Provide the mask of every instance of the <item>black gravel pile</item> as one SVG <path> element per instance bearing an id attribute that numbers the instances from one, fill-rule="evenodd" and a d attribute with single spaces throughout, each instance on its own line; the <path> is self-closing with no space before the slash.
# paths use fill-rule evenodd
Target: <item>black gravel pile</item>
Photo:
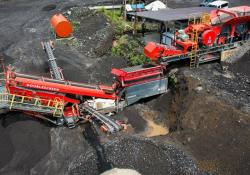
<path id="1" fill-rule="evenodd" d="M 192 76 L 199 79 L 207 84 L 210 89 L 216 93 L 216 95 L 221 97 L 230 103 L 241 109 L 243 111 L 249 112 L 250 110 L 250 84 L 249 69 L 247 69 L 243 66 L 242 65 L 242 70 L 238 65 L 246 64 L 248 56 L 245 56 L 229 67 L 229 72 L 228 70 L 224 71 L 220 65 L 218 63 L 202 65 L 197 69 L 193 71 L 191 71 L 187 69 L 185 69 L 185 74 L 188 76 Z"/>
<path id="2" fill-rule="evenodd" d="M 95 153 L 83 136 L 81 127 L 76 127 L 78 128 L 71 129 L 64 127 L 58 127 L 51 129 L 50 134 L 51 144 L 51 148 L 49 153 L 34 166 L 30 171 L 34 174 L 68 174 L 75 166 L 83 164 L 87 167 L 83 169 L 81 173 L 86 174 L 95 174 L 97 171 L 97 157 Z"/>
<path id="3" fill-rule="evenodd" d="M 67 172 L 64 173 L 66 173 L 74 175 L 82 175 L 80 174 L 89 175 L 99 175 L 99 173 L 97 165 L 97 157 L 94 151 L 90 151 L 85 154 L 80 156 L 77 160 L 71 162 L 70 166 L 69 167 Z"/>
<path id="4" fill-rule="evenodd" d="M 112 84 L 114 75 L 111 74 L 112 67 L 113 68 L 117 68 L 117 69 L 126 67 L 127 65 L 127 61 L 123 58 L 115 56 L 104 56 L 102 57 L 97 59 L 95 64 L 87 69 L 86 71 L 90 73 L 90 76 L 88 81 L 94 82 L 100 84 Z"/>
<path id="5" fill-rule="evenodd" d="M 113 29 L 111 25 L 108 21 L 105 16 L 102 15 L 102 14 L 95 11 L 92 11 L 87 8 L 72 7 L 65 14 L 71 22 L 73 26 L 74 32 L 73 37 L 75 38 L 67 43 L 72 45 L 85 55 L 89 57 L 98 57 L 103 55 L 107 53 L 107 52 L 112 46 L 112 42 L 114 35 Z"/>
<path id="6" fill-rule="evenodd" d="M 131 137 L 123 137 L 121 138 L 117 138 L 108 144 L 104 145 L 106 157 L 107 161 L 111 163 L 113 167 L 124 168 L 129 168 L 134 169 L 144 175 L 161 175 L 165 174 L 172 175 L 191 175 L 202 174 L 198 169 L 193 159 L 175 146 L 170 144 L 166 144 L 164 145 L 157 143 L 152 140 L 147 138 Z"/>
<path id="7" fill-rule="evenodd" d="M 248 52 L 244 54 L 242 58 L 237 62 L 233 64 L 232 63 L 229 67 L 229 70 L 233 72 L 239 73 L 246 76 L 250 77 L 250 71 L 249 67 L 250 63 L 250 49 Z"/>
<path id="8" fill-rule="evenodd" d="M 44 156 L 44 155 L 48 154 L 51 148 L 50 138 L 49 133 L 49 129 L 45 124 L 38 121 L 34 120 L 23 114 L 17 113 L 9 113 L 6 115 L 1 115 L 0 126 L 0 153 L 1 157 L 0 162 L 0 174 L 7 174 L 5 175 L 14 174 L 29 174 L 31 168 L 37 164 Z"/>
<path id="9" fill-rule="evenodd" d="M 100 159 L 95 152 L 91 150 L 85 153 L 84 156 L 80 156 L 79 158 L 72 162 L 69 168 L 69 174 L 76 174 L 97 175 L 107 170 L 114 168 L 125 168 L 134 169 L 140 173 L 144 175 L 166 175 L 164 174 L 173 175 L 203 175 L 207 173 L 199 171 L 195 162 L 193 158 L 185 153 L 179 148 L 174 145 L 170 144 L 164 144 L 158 141 L 157 142 L 151 139 L 142 137 L 116 137 L 116 138 L 107 143 L 103 145 L 98 144 L 98 151 L 101 151 L 103 156 L 102 160 L 106 162 L 99 163 Z"/>

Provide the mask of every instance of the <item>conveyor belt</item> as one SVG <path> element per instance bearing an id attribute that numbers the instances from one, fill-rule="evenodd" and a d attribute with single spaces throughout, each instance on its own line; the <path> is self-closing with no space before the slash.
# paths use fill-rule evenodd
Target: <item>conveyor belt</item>
<path id="1" fill-rule="evenodd" d="M 61 72 L 59 67 L 58 66 L 56 62 L 56 58 L 54 57 L 53 52 L 51 46 L 49 42 L 43 42 L 43 45 L 48 57 L 48 61 L 49 63 L 50 69 L 52 72 L 53 77 L 58 80 L 64 80 L 64 78 Z"/>
<path id="2" fill-rule="evenodd" d="M 88 105 L 86 104 L 85 104 L 81 106 L 83 110 L 84 110 L 90 114 L 95 118 L 100 121 L 107 126 L 108 130 L 108 132 L 112 133 L 115 132 L 120 131 L 122 128 L 122 126 L 118 124 L 110 118 L 109 118 L 106 116 L 100 113 Z"/>

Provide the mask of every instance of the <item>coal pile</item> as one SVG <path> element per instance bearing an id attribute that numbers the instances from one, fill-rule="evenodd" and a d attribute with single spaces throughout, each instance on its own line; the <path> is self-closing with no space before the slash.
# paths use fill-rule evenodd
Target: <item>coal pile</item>
<path id="1" fill-rule="evenodd" d="M 212 64 L 201 65 L 196 71 L 191 71 L 186 69 L 184 72 L 187 76 L 189 76 L 200 79 L 203 82 L 210 87 L 211 90 L 215 92 L 217 96 L 221 97 L 225 100 L 243 111 L 248 112 L 250 111 L 250 85 L 249 70 L 243 65 L 247 65 L 248 58 L 247 53 L 243 58 L 234 63 L 230 65 L 228 70 L 223 70 L 220 64 L 216 63 Z M 240 66 L 242 65 L 242 69 Z"/>
<path id="2" fill-rule="evenodd" d="M 113 29 L 111 25 L 108 21 L 105 16 L 98 12 L 92 11 L 87 8 L 72 7 L 65 14 L 67 17 L 71 22 L 73 26 L 74 32 L 73 37 L 75 38 L 68 42 L 68 43 L 72 45 L 85 55 L 89 57 L 96 57 L 105 55 L 110 48 L 111 48 L 114 35 L 114 33 Z"/>
<path id="3" fill-rule="evenodd" d="M 73 168 L 74 170 L 76 166 L 82 165 L 86 168 L 81 169 L 81 171 L 76 174 L 96 174 L 98 169 L 97 168 L 97 157 L 92 147 L 88 143 L 83 136 L 82 132 L 83 132 L 81 127 L 76 127 L 78 128 L 71 129 L 64 127 L 57 127 L 50 130 L 51 148 L 48 154 L 41 159 L 31 170 L 32 174 L 74 174 Z"/>
<path id="4" fill-rule="evenodd" d="M 246 52 L 240 60 L 234 64 L 231 64 L 229 67 L 229 71 L 230 69 L 233 73 L 234 72 L 250 77 L 250 68 L 249 70 L 250 58 L 249 60 L 250 56 L 250 51 L 249 51 L 247 52 Z"/>
<path id="5" fill-rule="evenodd" d="M 202 174 L 198 169 L 193 159 L 175 146 L 171 144 L 167 144 L 163 145 L 153 141 L 153 140 L 147 138 L 135 137 L 124 137 L 120 138 L 117 138 L 108 144 L 104 145 L 105 149 L 106 158 L 109 163 L 114 167 L 135 169 L 140 173 L 144 175 L 161 175 L 165 174 L 172 175 L 191 175 Z"/>
<path id="6" fill-rule="evenodd" d="M 0 153 L 1 157 L 0 162 L 0 174 L 29 174 L 30 169 L 44 157 L 44 155 L 48 154 L 51 146 L 49 134 L 49 129 L 45 124 L 38 121 L 34 120 L 23 114 L 11 112 L 6 115 L 1 115 L 0 136 Z"/>
<path id="7" fill-rule="evenodd" d="M 166 142 L 164 144 L 158 141 L 155 141 L 152 139 L 141 137 L 137 137 L 119 136 L 111 140 L 105 144 L 101 144 L 96 142 L 92 140 L 94 144 L 98 145 L 99 152 L 102 152 L 102 158 L 100 159 L 100 154 L 96 154 L 95 151 L 90 151 L 85 154 L 84 157 L 81 157 L 72 163 L 69 169 L 69 174 L 87 174 L 96 175 L 113 168 L 133 169 L 144 175 L 161 175 L 165 174 L 172 175 L 201 175 L 205 174 L 198 169 L 194 159 L 190 156 L 185 153 L 181 149 L 174 145 Z M 90 164 L 94 162 L 97 164 Z M 100 165 L 100 161 L 102 162 Z"/>

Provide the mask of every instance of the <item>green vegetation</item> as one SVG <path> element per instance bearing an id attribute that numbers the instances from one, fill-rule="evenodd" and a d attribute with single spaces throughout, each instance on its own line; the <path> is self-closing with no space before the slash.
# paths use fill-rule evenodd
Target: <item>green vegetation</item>
<path id="1" fill-rule="evenodd" d="M 78 30 L 80 26 L 80 21 L 72 21 L 73 30 L 75 31 L 79 31 Z"/>
<path id="2" fill-rule="evenodd" d="M 116 39 L 113 45 L 112 50 L 112 55 L 119 56 L 121 56 L 127 59 L 128 59 L 130 65 L 139 65 L 148 62 L 149 60 L 144 56 L 143 51 L 143 43 L 137 38 L 128 35 L 123 33 L 130 32 L 128 31 L 132 32 L 133 28 L 132 26 L 133 24 L 132 22 L 128 22 L 124 20 L 122 14 L 120 10 L 108 10 L 102 9 L 98 11 L 102 13 L 108 18 L 108 19 L 114 27 L 115 31 L 115 37 Z M 139 24 L 138 23 L 137 28 L 138 29 L 139 28 Z"/>
<path id="3" fill-rule="evenodd" d="M 142 43 L 138 40 L 127 35 L 122 35 L 114 44 L 113 48 L 112 49 L 112 54 L 117 56 L 121 56 L 127 58 L 130 64 L 133 65 L 139 65 L 148 62 L 149 60 L 144 56 L 143 51 L 143 47 Z"/>
<path id="4" fill-rule="evenodd" d="M 178 81 L 177 77 L 173 74 L 173 76 L 172 74 L 169 78 L 169 84 L 173 86 L 174 87 L 175 87 Z"/>
<path id="5" fill-rule="evenodd" d="M 176 87 L 177 83 L 178 83 L 178 79 L 176 74 L 178 70 L 179 69 L 172 69 L 172 70 L 169 74 L 168 80 L 169 82 L 170 87 Z"/>
<path id="6" fill-rule="evenodd" d="M 132 30 L 132 28 L 130 24 L 130 22 L 126 22 L 123 18 L 121 11 L 122 10 L 111 10 L 101 9 L 98 11 L 105 15 L 112 24 L 114 27 L 115 31 L 117 35 L 121 35 L 125 32 L 131 30 Z"/>

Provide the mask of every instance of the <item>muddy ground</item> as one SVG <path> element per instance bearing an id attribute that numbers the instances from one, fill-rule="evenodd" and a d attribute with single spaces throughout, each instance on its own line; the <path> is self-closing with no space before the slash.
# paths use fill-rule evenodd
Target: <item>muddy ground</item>
<path id="1" fill-rule="evenodd" d="M 225 71 L 217 63 L 201 66 L 196 70 L 191 71 L 187 68 L 181 68 L 177 76 L 178 82 L 167 94 L 146 100 L 127 108 L 119 114 L 127 118 L 130 125 L 128 132 L 115 134 L 112 141 L 106 141 L 112 138 L 106 136 L 100 137 L 94 133 L 89 125 L 79 127 L 73 130 L 61 127 L 57 128 L 49 125 L 44 122 L 32 119 L 26 115 L 15 112 L 1 115 L 0 136 L 0 174 L 97 174 L 113 167 L 128 168 L 133 168 L 144 174 L 206 174 L 210 173 L 226 175 L 231 174 L 249 174 L 250 168 L 250 123 L 249 119 L 250 89 L 249 81 L 250 77 L 249 70 L 249 52 Z M 49 18 L 56 12 L 67 12 L 73 7 L 99 3 L 103 1 L 82 1 L 78 0 L 68 1 L 58 1 L 10 0 L 0 0 L 0 51 L 6 65 L 11 64 L 20 72 L 48 76 L 48 66 L 45 55 L 39 42 L 52 38 L 51 30 L 49 26 Z M 82 26 L 75 33 L 75 39 L 68 41 L 57 41 L 55 55 L 58 60 L 58 64 L 62 67 L 66 79 L 83 82 L 96 83 L 111 83 L 110 72 L 112 67 L 124 67 L 128 63 L 122 58 L 110 56 L 109 52 L 113 35 L 112 27 L 102 15 L 84 10 L 80 20 Z M 175 7 L 195 6 L 199 1 L 169 1 L 168 6 Z M 232 1 L 232 4 L 249 4 L 249 1 Z M 78 19 L 78 13 L 73 13 L 68 17 L 73 20 Z M 165 135 L 151 138 L 144 138 L 155 135 Z M 102 142 L 107 142 L 103 147 Z"/>
<path id="2" fill-rule="evenodd" d="M 205 72 L 209 75 L 207 68 L 216 72 L 218 70 L 209 68 L 212 65 L 203 65 L 195 72 L 191 72 L 188 70 L 184 70 L 184 79 L 185 83 L 180 85 L 177 89 L 172 106 L 173 113 L 169 115 L 171 119 L 176 117 L 174 124 L 176 130 L 170 134 L 171 138 L 176 139 L 182 143 L 192 154 L 197 159 L 199 167 L 204 170 L 213 172 L 217 174 L 248 174 L 250 166 L 249 147 L 250 142 L 249 137 L 249 111 L 242 110 L 249 107 L 249 85 L 245 86 L 246 90 L 244 94 L 232 91 L 231 86 L 234 82 L 224 84 L 223 76 L 220 81 L 225 87 L 217 86 L 215 88 L 207 82 L 211 81 L 217 85 L 217 77 L 213 76 L 214 78 L 207 76 L 208 80 L 198 75 Z M 237 74 L 234 80 L 237 81 Z M 244 98 L 247 101 L 241 102 Z M 249 54 L 245 56 L 249 59 Z M 243 108 L 244 104 L 248 107 Z M 229 96 L 234 96 L 233 99 Z M 248 71 L 243 73 L 250 73 Z M 238 86 L 239 88 L 243 86 Z"/>

